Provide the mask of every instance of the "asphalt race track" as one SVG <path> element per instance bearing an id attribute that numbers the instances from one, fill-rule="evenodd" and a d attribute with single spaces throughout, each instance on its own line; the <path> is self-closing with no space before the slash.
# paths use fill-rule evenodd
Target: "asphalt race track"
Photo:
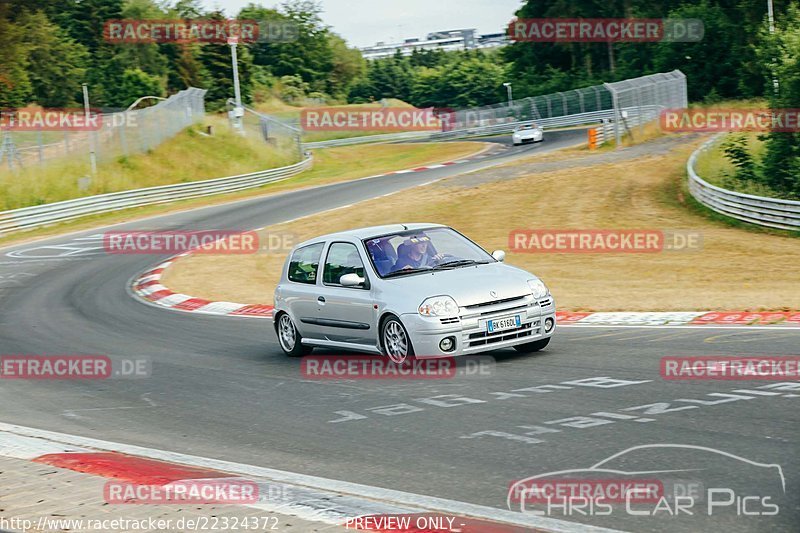
<path id="1" fill-rule="evenodd" d="M 664 381 L 658 372 L 662 356 L 734 355 L 797 355 L 800 331 L 715 329 L 561 328 L 547 351 L 528 357 L 500 350 L 482 375 L 463 375 L 447 380 L 369 381 L 307 381 L 300 374 L 300 362 L 283 357 L 268 320 L 189 315 L 144 305 L 125 292 L 128 280 L 164 258 L 144 255 L 105 255 L 96 230 L 3 249 L 0 258 L 0 354 L 102 354 L 113 358 L 150 358 L 153 374 L 147 379 L 99 381 L 3 381 L 0 385 L 0 421 L 15 424 L 418 493 L 505 509 L 509 484 L 528 476 L 570 469 L 584 469 L 629 448 L 652 444 L 692 446 L 696 448 L 658 447 L 644 455 L 634 450 L 614 465 L 626 471 L 684 470 L 675 476 L 680 482 L 731 487 L 743 485 L 773 495 L 781 510 L 776 516 L 745 516 L 733 505 L 717 509 L 713 516 L 632 516 L 622 513 L 596 517 L 552 512 L 550 517 L 626 530 L 695 531 L 796 531 L 800 518 L 800 472 L 796 466 L 800 439 L 800 386 L 771 387 L 764 381 Z M 553 150 L 583 141 L 585 131 L 549 132 L 544 144 L 511 149 L 476 162 L 410 174 L 388 176 L 263 197 L 125 224 L 114 229 L 246 229 L 264 226 L 363 200 L 539 151 Z M 774 471 L 742 461 L 782 465 L 785 493 Z M 723 451 L 731 456 L 715 455 L 699 447 Z"/>

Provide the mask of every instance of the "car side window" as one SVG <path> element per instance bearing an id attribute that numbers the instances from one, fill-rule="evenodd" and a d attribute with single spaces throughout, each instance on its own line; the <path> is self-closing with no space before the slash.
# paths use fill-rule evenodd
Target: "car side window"
<path id="1" fill-rule="evenodd" d="M 301 248 L 295 251 L 292 256 L 289 266 L 288 273 L 288 279 L 294 282 L 315 285 L 324 243 L 318 243 Z"/>
<path id="2" fill-rule="evenodd" d="M 340 278 L 347 274 L 356 274 L 361 277 L 364 277 L 364 266 L 356 246 L 350 243 L 335 243 L 330 246 L 326 260 L 323 273 L 323 283 L 327 285 L 340 285 Z"/>

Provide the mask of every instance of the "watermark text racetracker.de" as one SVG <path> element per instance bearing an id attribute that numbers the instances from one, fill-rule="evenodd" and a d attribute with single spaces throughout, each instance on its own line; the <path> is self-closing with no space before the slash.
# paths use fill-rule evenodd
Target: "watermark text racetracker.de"
<path id="1" fill-rule="evenodd" d="M 0 355 L 0 379 L 11 380 L 94 380 L 117 379 L 134 379 L 151 377 L 152 369 L 152 361 L 147 357 L 129 358 L 112 358 L 102 355 Z"/>
<path id="2" fill-rule="evenodd" d="M 269 501 L 275 503 L 285 503 L 291 501 L 292 491 L 289 486 L 275 483 L 260 483 L 247 479 L 225 478 L 215 479 L 191 479 L 174 481 L 166 484 L 144 484 L 113 480 L 107 482 L 104 486 L 103 493 L 105 502 L 111 504 L 142 505 L 163 505 L 167 504 L 190 505 L 246 505 Z"/>
<path id="3" fill-rule="evenodd" d="M 666 380 L 775 380 L 779 381 L 795 379 L 800 381 L 800 356 L 733 357 L 729 356 L 700 356 L 696 357 L 664 357 L 661 361 L 661 377 Z"/>
<path id="4" fill-rule="evenodd" d="M 301 124 L 304 130 L 311 131 L 447 131 L 453 128 L 455 117 L 453 111 L 449 109 L 439 109 L 429 108 L 421 109 L 409 107 L 365 107 L 361 108 L 343 107 L 304 108 L 301 112 Z"/>
<path id="5" fill-rule="evenodd" d="M 16 517 L 7 518 L 0 516 L 0 530 L 21 531 L 74 531 L 106 533 L 110 531 L 218 531 L 222 532 L 237 531 L 280 531 L 278 516 L 263 515 L 259 516 L 207 516 L 171 518 L 159 518 L 154 516 L 143 518 L 59 518 L 43 515 L 36 519 Z"/>
<path id="6" fill-rule="evenodd" d="M 477 356 L 465 358 L 441 357 L 410 356 L 402 362 L 395 362 L 384 356 L 362 355 L 321 355 L 303 357 L 301 361 L 301 374 L 307 380 L 354 380 L 358 379 L 375 380 L 418 380 L 452 379 L 463 377 L 482 377 L 491 376 L 495 369 L 495 359 L 490 356 Z"/>
<path id="7" fill-rule="evenodd" d="M 510 40 L 517 42 L 630 42 L 637 43 L 660 42 L 700 42 L 704 36 L 704 25 L 701 19 L 671 19 L 617 18 L 525 18 L 512 20 L 509 24 L 507 33 Z"/>
<path id="8" fill-rule="evenodd" d="M 92 109 L 87 113 L 81 109 L 54 108 L 48 109 L 31 108 L 27 109 L 0 109 L 0 130 L 15 131 L 97 131 L 103 126 L 98 109 Z"/>
<path id="9" fill-rule="evenodd" d="M 284 43 L 296 41 L 299 35 L 299 26 L 292 20 L 275 21 L 247 19 L 115 19 L 104 22 L 103 34 L 106 41 L 113 44 L 178 43 L 187 43 L 191 42 L 224 44 L 229 43 L 252 43 L 261 42 Z"/>
<path id="10" fill-rule="evenodd" d="M 688 230 L 660 230 L 638 229 L 622 230 L 608 229 L 518 229 L 509 233 L 508 244 L 510 250 L 520 253 L 655 253 L 671 251 L 693 252 L 702 249 L 703 236 L 700 232 Z"/>
<path id="11" fill-rule="evenodd" d="M 727 109 L 694 109 L 678 108 L 663 110 L 660 115 L 660 126 L 663 131 L 676 132 L 783 132 L 792 133 L 800 131 L 800 109 L 765 109 L 761 108 Z"/>
<path id="12" fill-rule="evenodd" d="M 135 112 L 119 112 L 102 114 L 100 109 L 92 108 L 88 110 L 81 108 L 41 108 L 29 107 L 27 108 L 12 108 L 0 109 L 0 130 L 13 131 L 54 131 L 73 132 L 98 131 L 105 127 L 138 127 L 137 116 Z"/>
<path id="13" fill-rule="evenodd" d="M 293 248 L 297 239 L 295 234 L 287 232 L 271 232 L 264 235 L 254 231 L 222 230 L 198 230 L 196 231 L 112 231 L 103 233 L 103 248 L 106 253 L 121 255 L 129 254 L 140 255 L 178 254 L 183 253 L 223 255 L 246 255 L 264 253 L 285 253 Z"/>

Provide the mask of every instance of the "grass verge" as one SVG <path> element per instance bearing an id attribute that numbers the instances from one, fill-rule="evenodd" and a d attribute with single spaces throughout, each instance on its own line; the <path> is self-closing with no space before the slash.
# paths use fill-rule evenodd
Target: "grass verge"
<path id="1" fill-rule="evenodd" d="M 288 165 L 296 159 L 290 150 L 270 148 L 260 137 L 253 135 L 241 137 L 234 133 L 223 119 L 209 115 L 204 123 L 188 128 L 156 148 L 141 154 L 117 157 L 99 164 L 96 178 L 88 179 L 90 172 L 88 154 L 72 155 L 49 161 L 43 166 L 30 164 L 18 172 L 0 171 L 0 211 L 67 200 L 87 196 L 133 189 L 201 180 L 210 177 L 234 175 Z M 198 132 L 209 124 L 214 127 L 215 135 L 207 136 Z"/>
<path id="2" fill-rule="evenodd" d="M 625 161 L 543 171 L 538 163 L 520 164 L 518 173 L 500 181 L 470 180 L 476 186 L 459 186 L 456 177 L 414 191 L 415 202 L 407 202 L 408 191 L 265 229 L 265 233 L 281 231 L 291 232 L 301 239 L 343 229 L 387 223 L 422 221 L 444 223 L 457 228 L 489 250 L 508 248 L 509 233 L 515 229 L 636 229 L 689 230 L 701 233 L 704 242 L 701 250 L 647 254 L 530 254 L 508 251 L 507 262 L 538 274 L 549 284 L 561 310 L 583 311 L 800 310 L 800 286 L 794 266 L 800 262 L 800 247 L 791 236 L 745 231 L 719 223 L 688 207 L 683 188 L 686 160 L 700 141 L 683 144 L 669 152 Z M 204 256 L 184 257 L 165 273 L 164 281 L 172 290 L 204 298 L 249 303 L 270 303 L 284 255 Z M 480 172 L 497 174 L 497 168 Z"/>
<path id="3" fill-rule="evenodd" d="M 460 143 L 384 145 L 342 147 L 316 151 L 314 168 L 293 178 L 255 189 L 216 196 L 182 201 L 169 204 L 140 207 L 117 212 L 86 217 L 54 226 L 0 236 L 0 246 L 8 246 L 17 243 L 95 227 L 127 222 L 152 216 L 223 203 L 306 187 L 348 180 L 402 169 L 469 157 L 483 149 L 483 144 L 471 142 Z M 229 174 L 224 172 L 216 175 L 206 174 L 204 179 Z"/>

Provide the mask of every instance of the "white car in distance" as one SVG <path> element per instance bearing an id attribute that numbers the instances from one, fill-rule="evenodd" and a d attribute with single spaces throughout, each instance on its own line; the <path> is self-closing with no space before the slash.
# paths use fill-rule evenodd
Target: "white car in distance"
<path id="1" fill-rule="evenodd" d="M 516 127 L 512 136 L 513 144 L 516 146 L 528 143 L 537 143 L 543 141 L 543 130 L 535 124 L 527 124 Z"/>

